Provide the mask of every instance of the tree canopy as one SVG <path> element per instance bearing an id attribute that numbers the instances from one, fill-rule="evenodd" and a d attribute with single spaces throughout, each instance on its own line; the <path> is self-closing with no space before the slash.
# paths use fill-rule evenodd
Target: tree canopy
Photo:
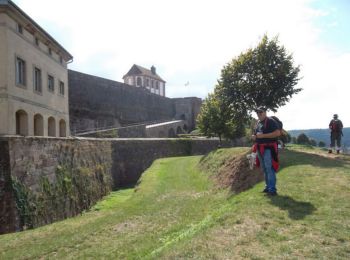
<path id="1" fill-rule="evenodd" d="M 209 94 L 207 98 L 203 102 L 200 113 L 197 119 L 197 124 L 200 131 L 207 136 L 211 137 L 214 136 L 218 136 L 221 142 L 222 135 L 228 138 L 240 137 L 244 135 L 244 126 L 236 123 L 233 119 L 230 112 L 218 98 L 215 92 L 214 94 Z"/>
<path id="2" fill-rule="evenodd" d="M 223 67 L 220 78 L 213 94 L 209 94 L 203 104 L 202 109 L 198 118 L 198 122 L 201 132 L 208 136 L 218 135 L 221 139 L 221 135 L 232 138 L 244 136 L 244 127 L 248 125 L 251 118 L 251 112 L 260 106 L 265 106 L 266 108 L 276 112 L 278 108 L 286 104 L 293 95 L 301 91 L 301 88 L 294 88 L 299 80 L 298 75 L 300 70 L 298 66 L 294 66 L 292 55 L 287 53 L 284 46 L 279 45 L 278 38 L 269 39 L 265 34 L 257 47 L 249 49 L 243 53 Z"/>
<path id="3" fill-rule="evenodd" d="M 256 48 L 249 49 L 235 58 L 224 67 L 221 72 L 221 77 L 219 81 L 219 85 L 221 97 L 227 105 L 232 107 L 237 111 L 244 113 L 253 111 L 257 106 L 264 106 L 273 111 L 276 112 L 279 107 L 285 105 L 293 95 L 301 91 L 301 89 L 293 87 L 298 83 L 299 66 L 294 66 L 292 55 L 287 53 L 284 46 L 280 46 L 277 37 L 269 40 L 266 34 Z"/>

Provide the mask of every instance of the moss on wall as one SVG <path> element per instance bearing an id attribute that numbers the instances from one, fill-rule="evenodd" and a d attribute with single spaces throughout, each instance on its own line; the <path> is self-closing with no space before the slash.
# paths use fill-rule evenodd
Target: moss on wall
<path id="1" fill-rule="evenodd" d="M 104 165 L 97 164 L 94 168 L 80 167 L 71 169 L 65 165 L 60 165 L 56 168 L 55 177 L 55 181 L 50 182 L 46 176 L 41 176 L 38 190 L 34 191 L 29 189 L 18 180 L 13 177 L 12 182 L 15 195 L 17 208 L 20 219 L 20 225 L 22 229 L 32 228 L 38 226 L 76 215 L 83 211 L 88 209 L 98 201 L 102 197 L 110 192 L 111 186 L 111 177 Z"/>

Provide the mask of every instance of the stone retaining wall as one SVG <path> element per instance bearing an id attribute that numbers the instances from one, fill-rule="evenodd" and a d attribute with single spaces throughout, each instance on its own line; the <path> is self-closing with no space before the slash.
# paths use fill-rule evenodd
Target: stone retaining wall
<path id="1" fill-rule="evenodd" d="M 218 147 L 218 140 L 170 139 L 117 139 L 67 138 L 1 137 L 0 145 L 0 233 L 4 233 L 36 227 L 69 217 L 74 216 L 89 208 L 105 195 L 114 189 L 135 184 L 141 175 L 152 163 L 156 159 L 165 157 L 204 154 Z M 225 147 L 236 145 L 231 143 L 225 143 Z"/>

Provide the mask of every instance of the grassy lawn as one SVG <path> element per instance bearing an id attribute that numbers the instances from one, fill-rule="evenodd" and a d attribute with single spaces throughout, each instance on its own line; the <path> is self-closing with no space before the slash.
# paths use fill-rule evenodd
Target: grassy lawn
<path id="1" fill-rule="evenodd" d="M 170 158 L 158 160 L 144 173 L 140 182 L 136 189 L 127 189 L 114 192 L 91 210 L 78 217 L 70 219 L 32 230 L 0 236 L 0 259 L 48 259 L 52 258 L 67 259 L 85 258 L 96 259 L 104 258 L 111 259 L 237 259 L 241 258 L 262 259 L 268 258 L 285 259 L 313 258 L 318 259 L 348 259 L 350 254 L 350 158 L 345 156 L 328 156 L 321 150 L 297 146 L 281 152 L 282 167 L 278 175 L 278 188 L 279 196 L 270 198 L 262 195 L 263 184 L 261 183 L 249 190 L 233 196 L 226 190 L 221 190 L 216 187 L 208 176 L 217 172 L 228 158 L 241 154 L 247 149 L 237 148 L 219 150 L 206 157 L 199 156 Z"/>

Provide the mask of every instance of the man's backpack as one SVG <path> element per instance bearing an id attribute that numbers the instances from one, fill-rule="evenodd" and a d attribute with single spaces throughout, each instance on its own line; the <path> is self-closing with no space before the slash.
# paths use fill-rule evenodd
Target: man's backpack
<path id="1" fill-rule="evenodd" d="M 339 120 L 334 120 L 333 118 L 331 125 L 331 129 L 333 132 L 337 132 L 337 133 L 341 132 L 342 128 L 341 130 L 341 124 Z"/>
<path id="2" fill-rule="evenodd" d="M 282 121 L 280 121 L 278 117 L 274 116 L 269 117 L 274 120 L 277 124 L 279 130 L 282 130 L 283 129 L 283 125 Z"/>
<path id="3" fill-rule="evenodd" d="M 285 135 L 286 133 L 285 129 L 284 131 L 283 129 L 283 125 L 282 121 L 280 121 L 278 117 L 274 116 L 268 117 L 271 119 L 275 122 L 276 122 L 277 126 L 280 131 L 281 135 Z M 268 119 L 267 121 L 266 119 L 265 124 L 267 124 Z M 266 128 L 266 125 L 265 126 Z"/>

